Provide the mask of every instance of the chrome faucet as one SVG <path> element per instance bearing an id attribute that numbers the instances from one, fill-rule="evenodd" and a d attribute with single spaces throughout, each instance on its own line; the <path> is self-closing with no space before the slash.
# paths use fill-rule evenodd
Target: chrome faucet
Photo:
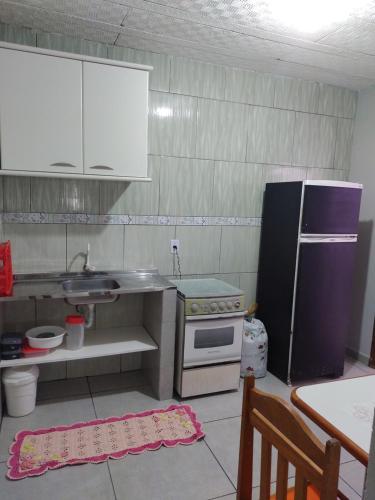
<path id="1" fill-rule="evenodd" d="M 95 272 L 96 268 L 94 265 L 90 264 L 90 243 L 88 243 L 87 248 L 87 252 L 85 255 L 85 262 L 83 268 L 83 270 L 87 273 L 91 273 Z"/>

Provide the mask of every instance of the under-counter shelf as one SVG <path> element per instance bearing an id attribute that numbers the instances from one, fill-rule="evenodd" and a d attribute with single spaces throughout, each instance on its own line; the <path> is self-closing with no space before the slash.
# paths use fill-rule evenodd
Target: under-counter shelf
<path id="1" fill-rule="evenodd" d="M 85 336 L 84 347 L 78 350 L 68 350 L 63 345 L 58 347 L 48 354 L 12 360 L 4 360 L 0 361 L 0 369 L 5 367 L 29 365 L 49 363 L 90 358 L 155 350 L 159 349 L 157 345 L 145 329 L 141 326 L 133 327 L 120 327 L 85 331 Z"/>

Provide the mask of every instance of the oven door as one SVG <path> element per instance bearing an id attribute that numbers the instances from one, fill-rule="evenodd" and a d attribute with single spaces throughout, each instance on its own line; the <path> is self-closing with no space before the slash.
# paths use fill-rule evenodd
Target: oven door
<path id="1" fill-rule="evenodd" d="M 183 367 L 188 367 L 232 361 L 238 361 L 241 357 L 243 322 L 243 313 L 232 315 L 224 315 L 196 316 L 186 317 L 185 326 L 184 357 Z"/>

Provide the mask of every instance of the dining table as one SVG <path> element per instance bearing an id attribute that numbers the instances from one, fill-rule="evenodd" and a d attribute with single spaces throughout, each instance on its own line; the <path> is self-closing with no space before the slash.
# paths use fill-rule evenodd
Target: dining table
<path id="1" fill-rule="evenodd" d="M 364 465 L 368 465 L 370 445 L 373 426 L 375 403 L 375 375 L 365 375 L 354 378 L 337 380 L 298 387 L 291 392 L 291 401 L 296 407 L 332 437 L 338 439 L 344 448 Z"/>

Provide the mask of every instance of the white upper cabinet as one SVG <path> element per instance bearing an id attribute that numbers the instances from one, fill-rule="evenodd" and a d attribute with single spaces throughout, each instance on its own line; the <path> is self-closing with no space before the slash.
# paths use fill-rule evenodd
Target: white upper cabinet
<path id="1" fill-rule="evenodd" d="M 84 156 L 84 173 L 90 175 L 147 177 L 147 119 L 148 97 L 148 72 L 140 70 L 112 66 L 87 62 L 83 62 L 83 134 Z"/>
<path id="2" fill-rule="evenodd" d="M 82 65 L 80 61 L 0 48 L 0 126 L 1 148 L 1 167 L 6 170 L 76 174 L 83 173 L 82 146 Z"/>
<path id="3" fill-rule="evenodd" d="M 0 156 L 1 162 L 0 175 L 23 175 L 38 176 L 136 180 L 151 180 L 147 176 L 148 78 L 151 67 L 109 60 L 0 43 Z"/>

